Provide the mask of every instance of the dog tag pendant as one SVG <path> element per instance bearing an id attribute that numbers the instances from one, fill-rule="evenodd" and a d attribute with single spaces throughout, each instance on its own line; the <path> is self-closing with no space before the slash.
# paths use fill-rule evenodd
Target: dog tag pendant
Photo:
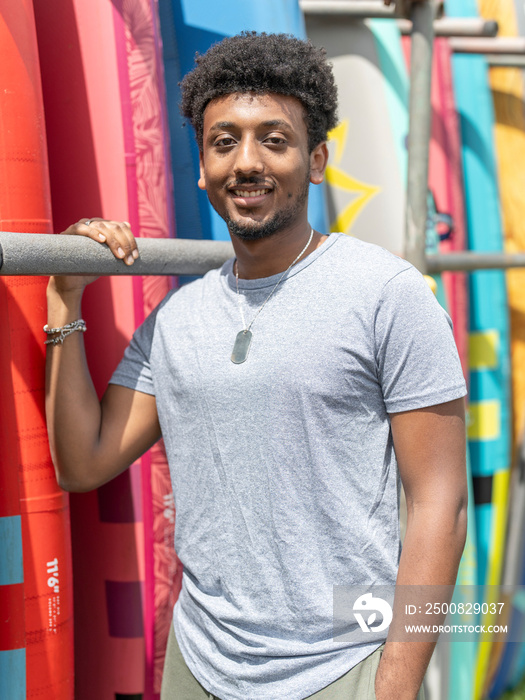
<path id="1" fill-rule="evenodd" d="M 231 361 L 236 364 L 242 364 L 247 358 L 251 343 L 252 335 L 251 330 L 242 330 L 237 334 L 231 357 Z"/>

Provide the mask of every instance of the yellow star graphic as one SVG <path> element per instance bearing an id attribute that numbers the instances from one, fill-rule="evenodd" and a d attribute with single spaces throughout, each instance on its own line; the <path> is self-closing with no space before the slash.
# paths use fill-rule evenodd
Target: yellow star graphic
<path id="1" fill-rule="evenodd" d="M 380 191 L 380 187 L 366 184 L 357 180 L 337 167 L 345 150 L 349 121 L 345 120 L 328 133 L 328 139 L 336 142 L 335 165 L 328 165 L 326 169 L 326 181 L 331 186 L 352 193 L 359 194 L 337 216 L 331 226 L 331 232 L 338 231 L 348 233 L 354 221 L 359 213 L 372 197 Z"/>

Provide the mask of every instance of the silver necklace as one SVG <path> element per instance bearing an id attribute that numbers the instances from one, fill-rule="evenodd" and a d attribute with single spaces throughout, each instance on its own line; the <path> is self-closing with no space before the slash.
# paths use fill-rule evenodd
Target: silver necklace
<path id="1" fill-rule="evenodd" d="M 309 238 L 305 246 L 299 254 L 285 271 L 281 275 L 269 294 L 257 311 L 247 327 L 242 305 L 238 282 L 239 278 L 238 273 L 238 261 L 235 262 L 236 292 L 243 325 L 243 329 L 237 334 L 233 348 L 231 357 L 231 361 L 236 364 L 240 364 L 246 361 L 251 344 L 252 336 L 251 328 L 256 319 L 274 293 L 284 277 L 288 272 L 298 261 L 306 251 L 312 240 L 314 232 L 312 227 Z"/>

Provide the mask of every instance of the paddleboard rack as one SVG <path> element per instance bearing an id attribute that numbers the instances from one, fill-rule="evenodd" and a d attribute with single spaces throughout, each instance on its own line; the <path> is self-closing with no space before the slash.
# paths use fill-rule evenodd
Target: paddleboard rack
<path id="1" fill-rule="evenodd" d="M 410 6 L 385 6 L 382 0 L 360 0 L 356 2 L 352 0 L 299 0 L 299 4 L 303 13 L 307 15 L 328 15 L 345 16 L 356 20 L 377 18 L 382 19 L 396 19 L 399 29 L 403 35 L 411 34 L 412 28 L 412 21 L 407 16 Z M 494 20 L 489 20 L 478 18 L 455 18 L 441 17 L 433 21 L 434 34 L 438 37 L 495 37 L 498 32 L 498 23 Z"/>
<path id="2" fill-rule="evenodd" d="M 429 152 L 431 133 L 431 88 L 432 60 L 436 6 L 433 0 L 424 0 L 412 6 L 410 18 L 412 22 L 410 72 L 408 157 L 406 214 L 405 219 L 405 246 L 404 255 L 415 267 L 424 273 L 426 272 L 426 240 Z"/>
<path id="3" fill-rule="evenodd" d="M 480 54 L 485 56 L 488 66 L 493 67 L 525 68 L 525 39 L 521 37 L 500 37 L 496 38 L 476 37 L 465 37 L 461 38 L 455 37 L 450 39 L 451 50 L 455 53 Z"/>
<path id="4" fill-rule="evenodd" d="M 486 57 L 487 63 L 489 67 L 523 68 L 525 68 L 525 54 L 521 55 L 517 54 L 510 54 L 506 55 L 490 55 Z"/>
<path id="5" fill-rule="evenodd" d="M 525 55 L 525 38 L 521 37 L 496 37 L 492 38 L 471 36 L 469 37 L 451 37 L 449 44 L 454 53 L 480 54 L 489 55 Z"/>
<path id="6" fill-rule="evenodd" d="M 433 24 L 434 34 L 437 37 L 443 37 L 447 38 L 456 37 L 484 37 L 488 38 L 497 36 L 498 30 L 498 23 L 494 20 L 487 20 L 475 18 L 451 18 L 445 17 L 440 19 L 436 19 Z M 402 35 L 409 35 L 412 30 L 412 21 L 404 19 L 398 19 L 396 22 Z"/>
<path id="7" fill-rule="evenodd" d="M 525 268 L 525 252 L 515 253 L 483 253 L 464 251 L 445 254 L 438 254 L 428 255 L 426 259 L 427 272 L 430 274 L 437 274 L 445 271 L 456 272 L 471 272 L 479 270 L 500 270 L 514 268 Z"/>
<path id="8" fill-rule="evenodd" d="M 219 267 L 234 254 L 232 243 L 206 240 L 137 238 L 140 256 L 131 267 L 115 258 L 107 246 L 81 236 L 0 232 L 0 276 L 92 275 L 102 276 L 119 275 L 201 275 L 212 269 Z"/>
<path id="9" fill-rule="evenodd" d="M 141 256 L 132 266 L 127 266 L 120 260 L 115 259 L 107 246 L 81 236 L 0 232 L 0 276 L 91 275 L 103 276 L 158 275 L 201 275 L 212 269 L 217 268 L 234 255 L 232 243 L 207 240 L 180 239 L 158 239 L 136 238 Z M 525 267 L 525 254 L 457 252 L 455 253 L 427 255 L 425 261 L 427 272 L 433 274 L 445 271 L 466 272 L 483 269 L 502 269 Z"/>
<path id="10" fill-rule="evenodd" d="M 525 254 L 487 254 L 461 253 L 427 256 L 425 250 L 427 211 L 428 151 L 430 139 L 430 97 L 433 36 L 449 36 L 453 51 L 492 54 L 501 61 L 523 59 L 525 64 L 525 40 L 491 38 L 497 33 L 497 23 L 489 20 L 435 18 L 441 5 L 433 0 L 396 0 L 395 4 L 386 7 L 382 0 L 299 0 L 304 13 L 347 15 L 356 18 L 397 18 L 403 31 L 410 33 L 412 39 L 410 77 L 408 167 L 405 257 L 422 272 L 438 272 L 449 270 L 501 269 L 511 267 L 525 267 Z M 86 238 L 74 236 L 12 233 L 0 233 L 0 275 L 45 275 L 59 274 L 94 275 L 199 275 L 219 266 L 233 254 L 233 247 L 227 242 L 175 239 L 139 239 L 140 257 L 131 268 L 113 257 L 108 248 Z"/>
<path id="11" fill-rule="evenodd" d="M 429 272 L 429 259 L 426 254 L 427 193 L 429 148 L 431 125 L 431 82 L 433 41 L 435 35 L 448 36 L 462 36 L 464 41 L 494 41 L 493 37 L 497 32 L 497 22 L 466 19 L 436 19 L 442 8 L 442 3 L 437 3 L 433 0 L 423 0 L 416 2 L 396 0 L 395 5 L 385 6 L 383 0 L 300 0 L 300 8 L 307 14 L 347 16 L 353 19 L 378 18 L 395 18 L 406 21 L 401 26 L 411 37 L 410 87 L 407 195 L 404 256 L 423 273 Z"/>
<path id="12" fill-rule="evenodd" d="M 408 16 L 411 4 L 409 0 L 399 0 L 387 7 L 382 0 L 360 0 L 357 2 L 354 0 L 299 0 L 299 4 L 300 8 L 304 14 L 333 15 L 346 15 L 356 19 L 375 18 L 400 18 Z"/>

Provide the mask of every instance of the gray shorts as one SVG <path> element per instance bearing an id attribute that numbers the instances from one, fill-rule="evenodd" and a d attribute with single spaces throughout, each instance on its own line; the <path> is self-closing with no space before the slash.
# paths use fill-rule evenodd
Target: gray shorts
<path id="1" fill-rule="evenodd" d="M 171 626 L 166 655 L 161 693 L 161 700 L 221 700 L 208 691 L 197 681 L 188 668 L 182 656 L 174 634 L 173 625 Z M 383 648 L 380 647 L 351 670 L 338 679 L 321 690 L 309 696 L 309 700 L 372 700 L 376 698 L 374 689 L 376 672 L 378 668 Z"/>

